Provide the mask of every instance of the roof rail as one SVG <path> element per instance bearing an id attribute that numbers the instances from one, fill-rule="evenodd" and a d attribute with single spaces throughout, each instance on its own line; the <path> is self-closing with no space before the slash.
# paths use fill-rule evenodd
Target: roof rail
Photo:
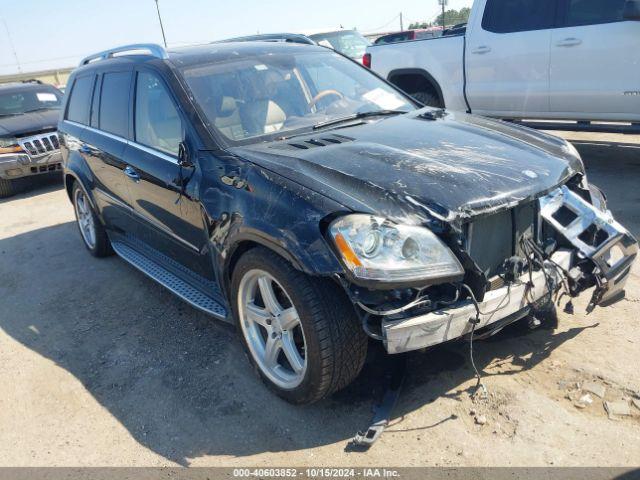
<path id="1" fill-rule="evenodd" d="M 80 66 L 90 63 L 97 60 L 105 60 L 114 56 L 114 54 L 132 51 L 138 51 L 143 50 L 148 51 L 151 56 L 161 59 L 167 59 L 168 55 L 165 48 L 157 44 L 131 44 L 106 50 L 86 57 L 81 60 Z"/>

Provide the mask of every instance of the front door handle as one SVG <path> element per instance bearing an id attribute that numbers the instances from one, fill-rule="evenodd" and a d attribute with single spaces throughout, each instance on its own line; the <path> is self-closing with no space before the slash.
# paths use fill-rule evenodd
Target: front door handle
<path id="1" fill-rule="evenodd" d="M 124 170 L 124 174 L 136 182 L 140 182 L 140 176 L 134 168 L 128 165 L 127 165 Z"/>
<path id="2" fill-rule="evenodd" d="M 478 47 L 473 50 L 472 51 L 473 54 L 485 54 L 490 52 L 491 51 L 491 47 L 482 45 Z"/>
<path id="3" fill-rule="evenodd" d="M 566 38 L 557 42 L 556 45 L 560 47 L 569 47 L 576 46 L 582 44 L 582 40 L 577 38 L 571 37 L 570 38 Z"/>

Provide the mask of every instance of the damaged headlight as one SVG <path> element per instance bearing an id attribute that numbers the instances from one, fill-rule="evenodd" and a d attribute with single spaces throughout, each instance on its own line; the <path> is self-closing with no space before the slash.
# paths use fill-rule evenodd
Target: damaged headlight
<path id="1" fill-rule="evenodd" d="M 356 278 L 364 280 L 394 282 L 405 282 L 446 278 L 462 275 L 464 271 L 460 263 L 451 250 L 431 231 L 423 227 L 394 224 L 382 218 L 364 214 L 354 214 L 342 217 L 334 221 L 329 228 L 331 238 L 345 265 Z"/>

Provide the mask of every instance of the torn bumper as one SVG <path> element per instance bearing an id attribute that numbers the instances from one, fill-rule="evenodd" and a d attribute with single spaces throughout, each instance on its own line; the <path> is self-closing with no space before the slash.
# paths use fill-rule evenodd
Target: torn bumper
<path id="1" fill-rule="evenodd" d="M 434 311 L 420 316 L 398 320 L 383 320 L 382 324 L 383 342 L 388 353 L 392 354 L 406 352 L 431 346 L 461 337 L 470 332 L 473 325 L 468 321 L 476 318 L 476 308 L 470 300 L 464 300 L 449 308 Z M 479 307 L 481 312 L 476 329 L 480 329 L 506 320 L 515 321 L 529 314 L 531 309 L 531 305 L 543 299 L 548 292 L 544 274 L 540 271 L 533 273 L 533 286 L 528 285 L 529 275 L 523 275 L 518 284 L 503 287 L 487 292 Z M 571 259 L 571 251 L 565 250 L 554 253 L 551 260 L 565 268 L 569 266 Z M 546 272 L 554 278 L 556 275 L 556 270 L 550 269 Z"/>
<path id="2" fill-rule="evenodd" d="M 614 220 L 610 212 L 598 209 L 564 186 L 540 199 L 541 217 L 576 248 L 579 258 L 592 260 L 594 269 L 590 272 L 570 272 L 570 276 L 579 274 L 593 275 L 596 288 L 588 310 L 592 309 L 597 305 L 605 305 L 613 303 L 624 296 L 624 287 L 629 276 L 632 264 L 638 254 L 638 242 L 624 227 Z"/>

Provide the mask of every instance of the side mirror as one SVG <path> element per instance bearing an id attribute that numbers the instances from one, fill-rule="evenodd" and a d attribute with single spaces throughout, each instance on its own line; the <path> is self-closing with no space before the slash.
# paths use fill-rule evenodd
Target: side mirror
<path id="1" fill-rule="evenodd" d="M 626 20 L 640 21 L 640 0 L 627 0 L 624 7 L 623 14 L 623 18 Z"/>
<path id="2" fill-rule="evenodd" d="M 186 143 L 183 141 L 179 143 L 178 154 L 178 166 L 186 168 L 190 168 L 194 167 L 194 165 L 190 158 L 189 152 Z"/>

